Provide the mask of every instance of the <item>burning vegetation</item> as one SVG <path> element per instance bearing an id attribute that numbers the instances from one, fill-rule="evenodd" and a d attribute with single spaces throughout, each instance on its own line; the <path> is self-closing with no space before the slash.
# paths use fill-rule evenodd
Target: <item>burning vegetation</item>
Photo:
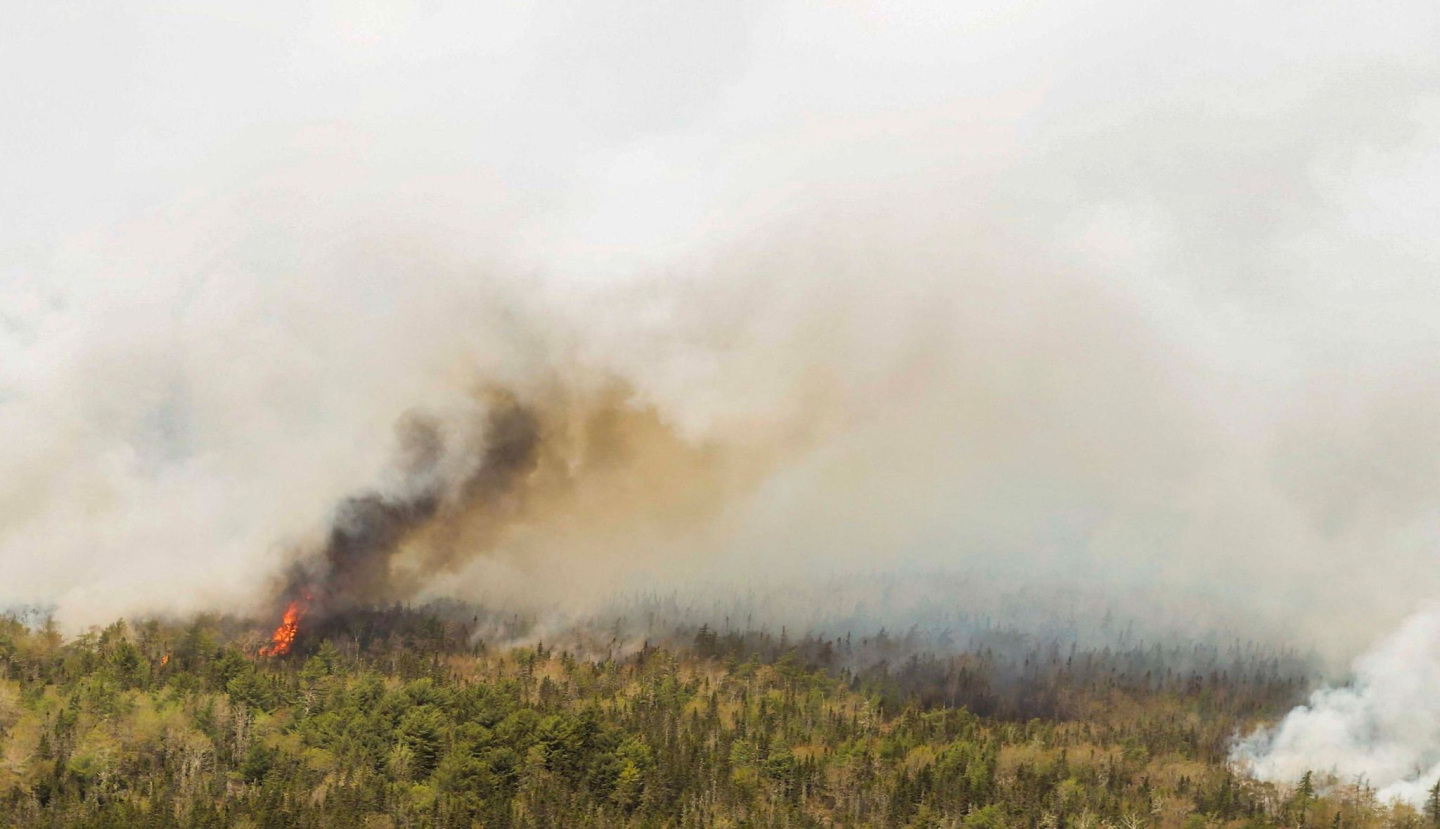
<path id="1" fill-rule="evenodd" d="M 280 622 L 272 634 L 270 644 L 260 648 L 259 654 L 263 656 L 283 656 L 289 653 L 299 632 L 299 625 L 307 610 L 307 603 L 301 598 L 288 603 Z"/>
<path id="2" fill-rule="evenodd" d="M 476 558 L 507 547 L 521 527 L 526 544 L 550 544 L 575 562 L 577 550 L 602 549 L 595 561 L 622 547 L 630 557 L 635 545 L 605 544 L 638 528 L 691 532 L 722 507 L 738 487 L 751 487 L 782 454 L 776 447 L 796 448 L 802 441 L 791 435 L 784 445 L 757 437 L 752 448 L 716 447 L 683 438 L 651 408 L 638 404 L 628 388 L 617 382 L 591 393 L 544 392 L 528 395 L 492 388 L 477 394 L 471 418 L 442 419 L 421 413 L 408 414 L 397 426 L 397 455 L 388 485 L 347 497 L 338 506 L 321 546 L 298 559 L 278 587 L 278 605 L 284 613 L 261 655 L 280 656 L 292 651 L 303 619 L 309 628 L 348 614 L 411 600 L 436 574 L 455 572 Z"/>
<path id="3" fill-rule="evenodd" d="M 403 482 L 396 493 L 371 492 L 350 497 L 340 505 L 320 555 L 301 561 L 293 568 L 280 596 L 287 597 L 283 614 L 269 642 L 258 651 L 263 656 L 284 656 L 290 652 L 299 634 L 301 620 L 312 613 L 320 617 L 342 614 L 407 596 L 417 585 L 417 574 L 401 575 L 391 565 L 409 541 L 427 529 L 482 514 L 498 525 L 518 508 L 523 477 L 535 467 L 539 435 L 538 418 L 509 395 L 492 394 L 484 427 L 478 438 L 484 444 L 459 482 L 448 482 L 438 468 L 446 458 L 446 441 L 440 425 L 426 417 L 409 417 L 399 425 L 401 456 L 396 468 Z M 422 562 L 426 571 L 442 564 L 433 553 Z"/>

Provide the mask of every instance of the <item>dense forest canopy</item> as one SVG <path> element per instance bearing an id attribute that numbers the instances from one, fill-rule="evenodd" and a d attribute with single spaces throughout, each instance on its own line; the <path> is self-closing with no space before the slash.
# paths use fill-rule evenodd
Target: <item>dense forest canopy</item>
<path id="1" fill-rule="evenodd" d="M 475 634 L 482 620 L 453 606 L 415 610 L 398 607 L 347 613 L 299 636 L 287 657 L 258 656 L 268 631 L 235 618 L 205 617 L 185 623 L 121 621 L 67 640 L 50 624 L 0 624 L 0 809 L 8 826 L 402 827 L 539 826 L 837 826 L 1074 829 L 1239 826 L 1361 827 L 1419 822 L 1414 810 L 1377 803 L 1372 790 L 1314 776 L 1294 790 L 1249 780 L 1226 760 L 1235 735 L 1300 700 L 1314 664 L 1289 653 L 1257 645 L 1147 644 L 1090 649 L 1008 632 L 978 646 L 931 650 L 916 633 L 821 636 L 700 625 L 672 627 L 634 646 L 602 627 L 527 646 L 497 647 Z"/>

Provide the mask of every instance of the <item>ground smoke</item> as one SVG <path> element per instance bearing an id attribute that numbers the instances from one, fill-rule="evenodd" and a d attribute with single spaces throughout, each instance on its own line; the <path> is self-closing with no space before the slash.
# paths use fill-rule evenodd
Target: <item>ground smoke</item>
<path id="1" fill-rule="evenodd" d="M 1397 631 L 1355 662 L 1353 682 L 1345 686 L 1321 688 L 1275 727 L 1258 732 L 1239 742 L 1232 758 L 1261 779 L 1294 783 L 1306 772 L 1331 773 L 1342 780 L 1363 779 L 1378 790 L 1380 800 L 1398 800 L 1419 806 L 1440 777 L 1440 656 L 1440 607 L 1430 606 L 1411 617 Z"/>

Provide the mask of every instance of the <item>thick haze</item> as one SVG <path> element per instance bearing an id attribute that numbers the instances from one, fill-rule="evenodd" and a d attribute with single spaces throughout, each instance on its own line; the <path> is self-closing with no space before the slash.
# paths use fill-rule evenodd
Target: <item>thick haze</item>
<path id="1" fill-rule="evenodd" d="M 0 601 L 54 603 L 69 626 L 106 621 L 121 613 L 266 608 L 294 562 L 314 567 L 361 502 L 426 506 L 385 543 L 392 586 L 364 597 L 423 594 L 573 604 L 639 582 L 803 578 L 811 572 L 1004 565 L 1047 579 L 1173 592 L 1347 657 L 1440 588 L 1440 51 L 1436 3 L 908 3 L 449 4 L 432 3 L 31 4 L 9 10 L 0 45 L 0 281 Z M 540 447 L 493 489 L 476 489 L 499 399 L 532 414 Z M 408 461 L 416 422 L 434 439 L 422 471 Z"/>

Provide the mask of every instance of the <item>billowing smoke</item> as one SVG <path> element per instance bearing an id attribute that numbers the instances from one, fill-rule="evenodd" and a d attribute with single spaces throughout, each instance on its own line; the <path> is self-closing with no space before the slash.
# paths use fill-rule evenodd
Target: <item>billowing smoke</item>
<path id="1" fill-rule="evenodd" d="M 715 447 L 683 440 L 617 382 L 583 398 L 553 390 L 522 398 L 512 391 L 489 389 L 475 392 L 470 408 L 449 420 L 411 412 L 397 424 L 396 451 L 387 487 L 348 496 L 337 507 L 318 550 L 300 549 L 279 596 L 287 602 L 301 599 L 312 614 L 416 598 L 440 575 L 458 573 L 477 558 L 501 556 L 508 547 L 535 544 L 539 538 L 571 555 L 587 549 L 589 559 L 604 559 L 603 544 L 616 538 L 629 545 L 641 537 L 642 527 L 666 529 L 671 544 L 681 537 L 680 524 L 706 521 L 727 501 L 715 488 L 757 479 L 739 474 L 737 446 Z"/>
<path id="2" fill-rule="evenodd" d="M 402 431 L 404 490 L 395 494 L 371 493 L 350 497 L 341 503 L 314 571 L 304 572 L 304 561 L 284 593 L 331 607 L 357 603 L 368 604 L 408 597 L 391 566 L 403 543 L 431 524 L 474 509 L 483 509 L 489 522 L 501 524 L 517 509 L 523 483 L 536 464 L 540 438 L 538 418 L 512 400 L 504 400 L 489 414 L 482 436 L 487 443 L 451 493 L 436 473 L 446 447 L 436 425 L 420 419 L 405 420 Z"/>
<path id="3" fill-rule="evenodd" d="M 1294 784 L 1307 772 L 1332 776 L 1343 783 L 1363 782 L 1375 788 L 1380 799 L 1422 805 L 1440 778 L 1440 703 L 1433 692 L 1440 682 L 1440 608 L 1431 606 L 1418 613 L 1355 662 L 1353 680 L 1345 686 L 1323 688 L 1314 692 L 1307 704 L 1296 708 L 1278 726 L 1257 731 L 1237 744 L 1232 759 L 1262 779 Z"/>
<path id="4" fill-rule="evenodd" d="M 1433 560 L 1440 521 L 1440 282 L 1436 4 L 1183 4 L 1101 0 L 1077 4 L 833 3 L 506 4 L 360 3 L 143 4 L 79 15 L 61 4 L 34 4 L 9 16 L 0 45 L 0 88 L 0 565 L 0 601 L 48 604 L 72 628 L 135 612 L 270 611 L 277 595 L 309 590 L 336 604 L 445 597 L 568 608 L 638 584 L 776 582 L 909 567 L 1004 568 L 1032 579 L 1192 597 L 1189 607 L 1292 634 L 1345 659 L 1440 586 Z"/>

